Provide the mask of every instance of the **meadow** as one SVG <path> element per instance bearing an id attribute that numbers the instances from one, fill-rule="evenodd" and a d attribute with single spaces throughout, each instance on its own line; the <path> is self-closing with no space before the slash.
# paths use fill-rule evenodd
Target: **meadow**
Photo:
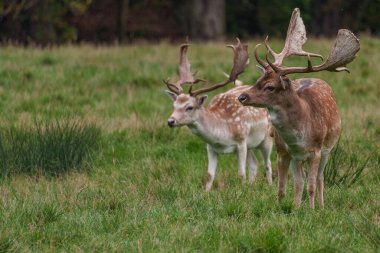
<path id="1" fill-rule="evenodd" d="M 237 160 L 235 154 L 220 157 L 213 191 L 206 193 L 203 188 L 207 170 L 206 145 L 186 128 L 171 129 L 165 124 L 172 110 L 172 102 L 166 95 L 162 79 L 175 76 L 178 59 L 178 45 L 163 42 L 157 45 L 143 44 L 124 46 L 109 46 L 71 45 L 41 49 L 4 46 L 0 50 L 0 133 L 6 144 L 13 148 L 14 139 L 5 137 L 21 131 L 53 134 L 42 141 L 31 141 L 21 154 L 18 149 L 8 149 L 9 165 L 3 165 L 0 180 L 0 252 L 330 252 L 380 252 L 380 246 L 380 40 L 363 36 L 361 40 L 361 50 L 356 60 L 348 66 L 352 73 L 322 73 L 302 75 L 322 78 L 330 83 L 336 95 L 341 112 L 343 128 L 339 146 L 327 169 L 324 209 L 309 210 L 306 191 L 301 208 L 297 210 L 292 205 L 293 186 L 290 174 L 286 198 L 281 204 L 276 200 L 277 185 L 266 185 L 261 156 L 257 180 L 253 185 L 241 184 L 237 177 Z M 199 76 L 212 81 L 223 80 L 222 72 L 230 69 L 233 53 L 222 44 L 193 44 L 188 53 L 194 70 L 199 70 Z M 78 142 L 77 147 L 83 150 L 93 146 L 85 160 L 62 165 L 66 161 L 74 161 L 77 151 L 62 149 L 55 151 L 55 145 L 61 140 L 70 140 L 70 131 L 81 133 L 74 136 Z M 57 165 L 42 166 L 50 162 L 39 157 L 31 168 L 24 169 L 28 162 L 20 163 L 15 157 L 37 157 L 39 152 L 56 152 L 61 159 Z M 310 39 L 304 49 L 326 55 L 333 41 L 324 39 Z M 245 83 L 252 84 L 260 76 L 252 56 L 250 64 L 240 79 Z M 56 122 L 75 122 L 63 123 L 63 132 L 48 131 L 49 126 L 62 126 Z M 273 151 L 272 158 L 274 181 L 277 182 L 276 155 Z M 293 58 L 286 63 L 297 65 L 306 64 L 306 59 Z M 274 49 L 279 50 L 282 42 L 273 40 Z M 258 41 L 249 41 L 250 53 Z M 211 96 L 222 91 L 214 91 Z"/>

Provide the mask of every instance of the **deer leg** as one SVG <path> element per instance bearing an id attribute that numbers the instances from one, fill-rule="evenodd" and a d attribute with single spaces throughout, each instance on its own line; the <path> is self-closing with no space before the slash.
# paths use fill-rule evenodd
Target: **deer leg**
<path id="1" fill-rule="evenodd" d="M 260 149 L 261 152 L 264 160 L 266 171 L 266 176 L 268 184 L 271 185 L 272 183 L 272 170 L 270 157 L 272 150 L 272 146 L 273 146 L 272 142 L 272 138 L 268 136 L 261 146 Z"/>
<path id="2" fill-rule="evenodd" d="M 290 161 L 290 158 L 291 157 L 278 154 L 277 162 L 278 166 L 278 197 L 280 200 L 285 196 L 286 186 L 287 182 L 289 165 Z"/>
<path id="3" fill-rule="evenodd" d="M 238 175 L 240 179 L 243 182 L 245 180 L 246 176 L 246 168 L 247 150 L 247 146 L 246 141 L 244 141 L 239 144 L 238 145 Z"/>
<path id="4" fill-rule="evenodd" d="M 318 170 L 317 181 L 317 186 L 318 198 L 319 206 L 322 210 L 324 206 L 324 169 L 327 163 L 329 156 L 329 152 L 325 153 L 322 152 Z"/>
<path id="5" fill-rule="evenodd" d="M 308 188 L 309 202 L 310 208 L 314 209 L 314 201 L 316 185 L 317 176 L 320 164 L 321 157 L 321 153 L 320 150 L 316 152 L 314 152 L 314 153 L 309 160 L 310 164 L 309 174 L 308 181 Z"/>
<path id="6" fill-rule="evenodd" d="M 253 183 L 257 174 L 257 172 L 258 162 L 254 153 L 250 150 L 248 150 L 247 153 L 247 161 L 249 169 L 249 183 Z"/>
<path id="7" fill-rule="evenodd" d="M 294 196 L 294 201 L 296 208 L 299 208 L 301 204 L 303 190 L 304 184 L 304 178 L 303 165 L 301 161 L 297 161 L 292 159 L 291 162 L 291 166 L 293 170 L 294 186 L 295 191 Z"/>
<path id="8" fill-rule="evenodd" d="M 205 188 L 206 191 L 210 191 L 212 187 L 212 186 L 215 176 L 217 164 L 217 154 L 208 143 L 207 145 L 208 163 L 208 178 L 206 183 Z"/>

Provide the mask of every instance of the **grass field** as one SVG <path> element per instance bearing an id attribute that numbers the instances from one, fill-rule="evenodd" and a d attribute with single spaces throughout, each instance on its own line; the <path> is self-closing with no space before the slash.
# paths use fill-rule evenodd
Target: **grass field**
<path id="1" fill-rule="evenodd" d="M 222 156 L 218 167 L 214 190 L 207 194 L 202 188 L 207 168 L 206 145 L 186 128 L 170 130 L 165 123 L 172 110 L 171 100 L 164 94 L 163 78 L 174 76 L 177 68 L 178 46 L 164 43 L 157 45 L 143 44 L 123 47 L 67 46 L 49 49 L 6 47 L 0 49 L 0 128 L 33 126 L 35 121 L 46 122 L 67 119 L 97 126 L 100 132 L 98 147 L 91 159 L 91 168 L 86 170 L 74 169 L 56 176 L 40 173 L 17 173 L 0 179 L 0 252 L 380 252 L 380 40 L 363 37 L 359 57 L 349 66 L 351 73 L 320 73 L 312 75 L 328 81 L 336 94 L 343 121 L 343 131 L 340 143 L 339 156 L 334 160 L 339 175 L 329 181 L 325 190 L 325 209 L 309 210 L 306 193 L 301 208 L 296 211 L 292 205 L 293 186 L 290 179 L 285 201 L 279 205 L 276 197 L 277 185 L 269 186 L 265 183 L 262 162 L 255 185 L 240 184 L 237 175 L 237 158 L 233 155 Z M 199 76 L 216 82 L 223 78 L 221 71 L 229 71 L 232 53 L 221 44 L 196 45 L 190 47 L 189 54 L 194 69 L 200 70 Z M 331 40 L 310 40 L 305 49 L 327 55 Z M 354 169 L 365 168 L 359 179 L 352 184 L 339 182 L 349 168 Z M 252 83 L 259 75 L 252 58 L 251 63 L 241 78 L 245 83 Z M 277 176 L 275 151 L 272 156 L 275 183 Z M 293 59 L 289 64 L 304 64 L 305 59 Z M 248 46 L 252 50 L 257 41 L 251 41 Z M 280 43 L 276 40 L 273 47 L 278 50 Z"/>

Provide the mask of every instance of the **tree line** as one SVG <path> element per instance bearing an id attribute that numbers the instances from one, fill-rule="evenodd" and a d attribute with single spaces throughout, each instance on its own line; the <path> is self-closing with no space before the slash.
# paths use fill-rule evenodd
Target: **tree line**
<path id="1" fill-rule="evenodd" d="M 175 40 L 189 35 L 191 39 L 206 40 L 220 40 L 228 36 L 237 36 L 245 38 L 270 34 L 279 36 L 283 34 L 293 9 L 297 7 L 301 9 L 302 16 L 310 34 L 317 36 L 334 36 L 338 28 L 348 28 L 356 33 L 363 32 L 373 35 L 380 35 L 380 17 L 377 13 L 380 9 L 380 0 L 290 0 L 286 1 L 280 0 L 0 0 L 0 42 L 12 41 L 24 44 L 35 43 L 40 45 L 83 42 L 107 43 L 112 42 L 133 42 L 140 39 L 151 40 L 170 39 Z"/>

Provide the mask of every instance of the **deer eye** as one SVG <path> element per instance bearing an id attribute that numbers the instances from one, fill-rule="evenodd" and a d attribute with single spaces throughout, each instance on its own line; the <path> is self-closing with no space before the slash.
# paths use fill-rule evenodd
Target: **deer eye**
<path id="1" fill-rule="evenodd" d="M 264 90 L 273 91 L 274 91 L 276 87 L 271 85 L 267 85 L 264 89 Z"/>
<path id="2" fill-rule="evenodd" d="M 195 108 L 193 106 L 189 106 L 186 108 L 186 112 L 187 110 L 188 112 L 193 110 Z"/>

